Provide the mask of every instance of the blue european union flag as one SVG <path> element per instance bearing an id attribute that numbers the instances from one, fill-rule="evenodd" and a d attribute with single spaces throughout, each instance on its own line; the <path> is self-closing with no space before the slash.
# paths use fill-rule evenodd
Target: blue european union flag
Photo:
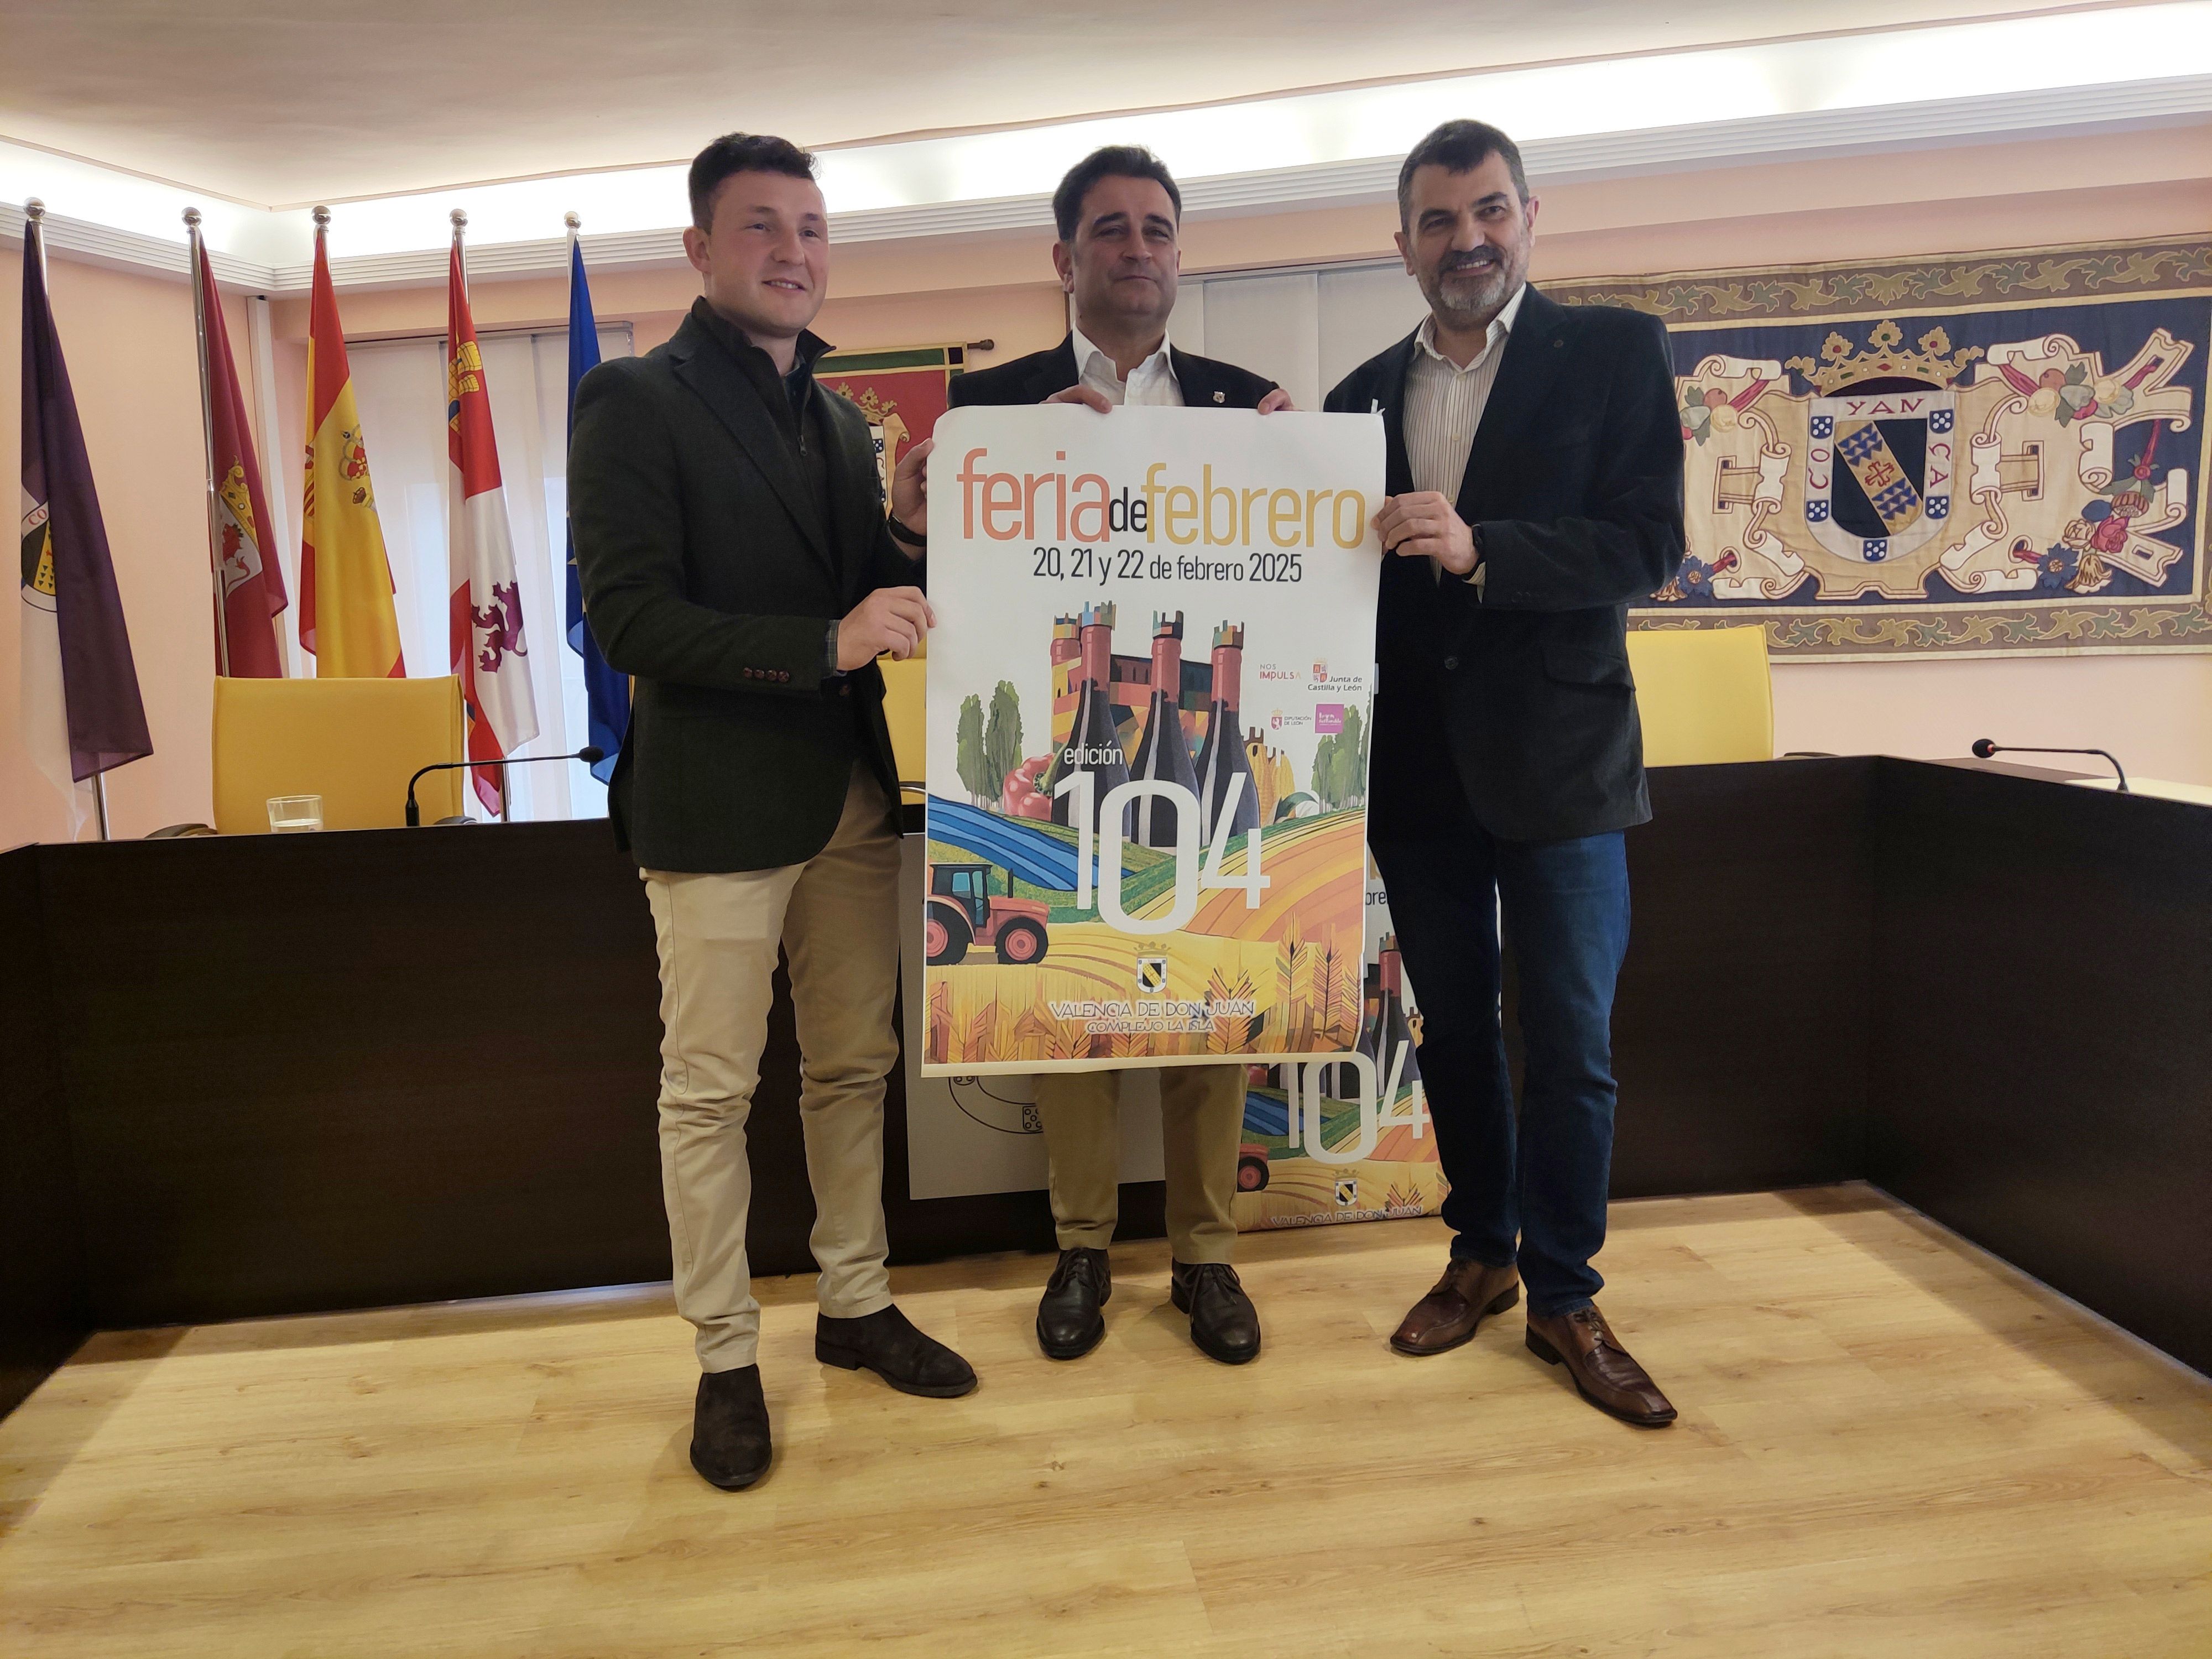
<path id="1" fill-rule="evenodd" d="M 590 768 L 602 783 L 610 780 L 629 725 L 631 692 L 627 677 L 613 670 L 604 659 L 586 623 L 571 525 L 567 536 L 565 626 L 568 644 L 582 659 L 588 706 L 588 741 L 604 750 L 604 757 Z M 569 435 L 572 441 L 575 398 L 581 380 L 600 360 L 596 325 L 579 239 L 571 235 L 568 400 Z"/>

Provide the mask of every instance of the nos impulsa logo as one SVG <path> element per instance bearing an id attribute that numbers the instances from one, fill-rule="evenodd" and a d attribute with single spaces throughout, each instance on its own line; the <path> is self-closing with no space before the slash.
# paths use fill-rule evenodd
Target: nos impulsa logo
<path id="1" fill-rule="evenodd" d="M 1164 956 L 1140 956 L 1136 960 L 1136 982 L 1139 993 L 1155 995 L 1165 994 L 1168 988 L 1168 957 Z"/>

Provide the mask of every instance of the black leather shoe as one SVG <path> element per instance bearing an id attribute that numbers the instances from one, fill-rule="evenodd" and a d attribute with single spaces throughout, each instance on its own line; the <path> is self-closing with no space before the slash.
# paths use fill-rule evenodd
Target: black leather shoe
<path id="1" fill-rule="evenodd" d="M 757 1482 L 769 1469 L 772 1458 L 770 1425 L 757 1364 L 724 1371 L 702 1373 L 696 1399 L 694 1433 L 689 1455 L 695 1470 L 710 1484 L 724 1491 L 739 1491 Z"/>
<path id="2" fill-rule="evenodd" d="M 1192 1340 L 1204 1352 L 1224 1364 L 1243 1364 L 1255 1358 L 1261 1349 L 1261 1334 L 1255 1308 L 1243 1291 L 1234 1268 L 1221 1263 L 1188 1265 L 1178 1261 L 1171 1263 L 1171 1298 L 1175 1307 L 1190 1315 Z"/>
<path id="3" fill-rule="evenodd" d="M 898 1391 L 925 1397 L 949 1398 L 964 1395 L 976 1388 L 977 1376 L 967 1362 L 950 1348 L 923 1334 L 894 1305 L 859 1318 L 836 1318 L 818 1315 L 815 1350 L 818 1362 L 848 1370 L 869 1369 Z"/>
<path id="4" fill-rule="evenodd" d="M 1112 1295 L 1108 1252 L 1101 1249 L 1078 1248 L 1062 1250 L 1040 1302 L 1035 1326 L 1042 1351 L 1054 1360 L 1073 1360 L 1090 1352 L 1103 1340 L 1106 1329 L 1102 1310 Z"/>

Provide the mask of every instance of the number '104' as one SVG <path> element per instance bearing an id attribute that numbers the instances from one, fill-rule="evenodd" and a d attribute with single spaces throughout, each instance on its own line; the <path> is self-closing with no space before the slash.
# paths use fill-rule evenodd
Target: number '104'
<path id="1" fill-rule="evenodd" d="M 1095 800 L 1095 778 L 1087 771 L 1072 772 L 1054 792 L 1055 796 L 1073 795 L 1070 817 L 1077 829 L 1077 907 L 1087 908 L 1092 903 L 1094 823 L 1103 826 L 1097 834 L 1097 914 L 1113 929 L 1134 935 L 1180 931 L 1195 915 L 1201 890 L 1243 890 L 1248 908 L 1256 908 L 1269 881 L 1261 870 L 1261 829 L 1256 825 L 1247 834 L 1244 872 L 1224 875 L 1222 868 L 1246 778 L 1232 775 L 1201 869 L 1199 839 L 1200 809 L 1195 793 L 1180 783 L 1152 779 L 1131 780 L 1108 791 L 1102 803 Z M 1124 810 L 1146 796 L 1162 799 L 1176 807 L 1175 882 L 1170 910 L 1158 918 L 1134 918 L 1124 910 L 1121 890 Z"/>

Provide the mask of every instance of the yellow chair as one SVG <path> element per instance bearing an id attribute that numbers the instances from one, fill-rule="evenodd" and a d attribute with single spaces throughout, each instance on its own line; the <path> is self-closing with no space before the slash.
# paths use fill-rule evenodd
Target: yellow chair
<path id="1" fill-rule="evenodd" d="M 1758 625 L 1716 629 L 1632 630 L 1627 635 L 1628 654 L 1642 719 L 1645 762 L 1650 765 L 1683 765 L 1772 759 L 1774 744 L 1771 684 L 1765 630 Z"/>
<path id="2" fill-rule="evenodd" d="M 271 796 L 319 794 L 325 830 L 401 827 L 408 780 L 421 766 L 464 759 L 464 726 L 457 678 L 407 679 L 332 678 L 279 679 L 216 678 L 215 684 L 212 750 L 216 826 L 223 835 L 268 832 L 267 801 Z M 423 823 L 460 813 L 464 772 L 432 773 L 416 787 Z"/>
<path id="3" fill-rule="evenodd" d="M 926 776 L 925 701 L 926 659 L 919 655 L 903 662 L 884 657 L 878 663 L 885 682 L 884 711 L 901 781 L 919 786 Z M 919 801 L 924 791 L 916 787 L 902 790 L 903 798 Z"/>

